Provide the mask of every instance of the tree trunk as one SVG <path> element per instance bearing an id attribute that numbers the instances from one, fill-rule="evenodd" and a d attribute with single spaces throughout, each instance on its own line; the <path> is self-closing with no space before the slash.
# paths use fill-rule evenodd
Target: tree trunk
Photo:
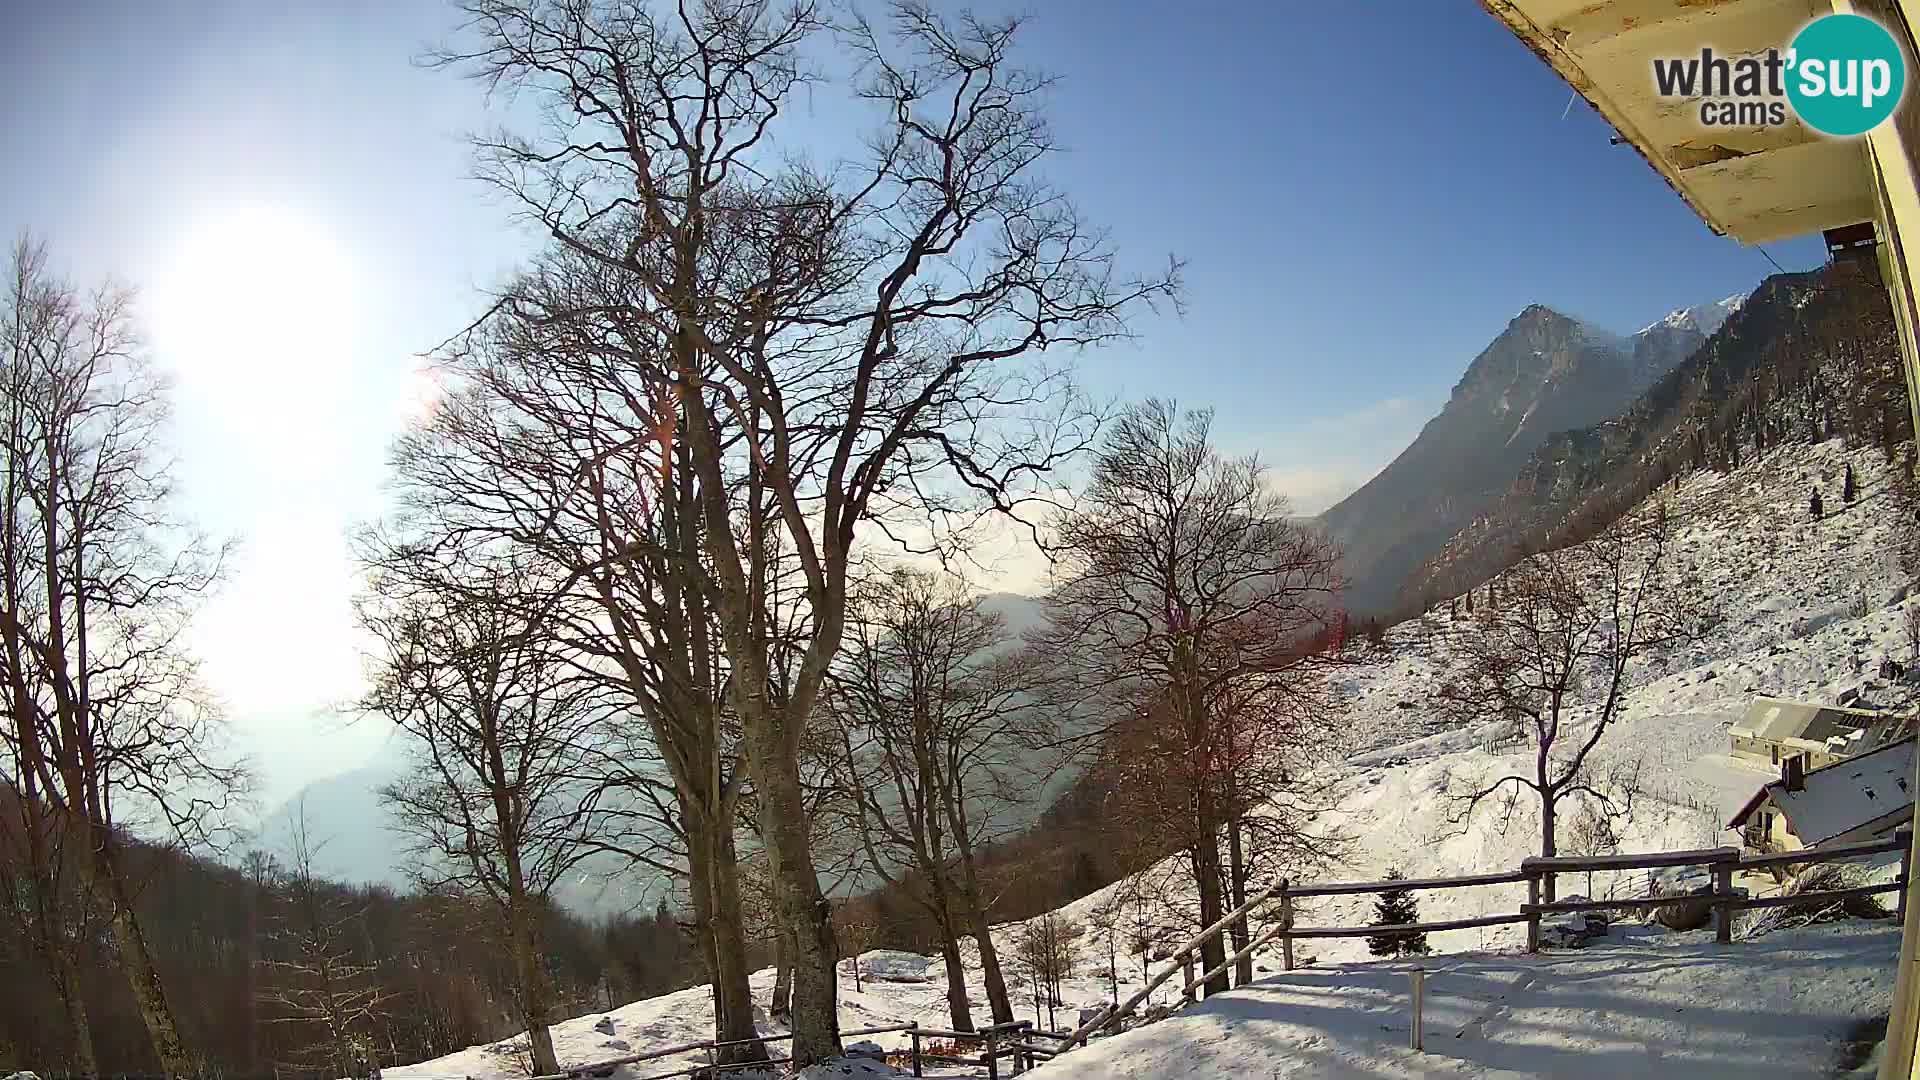
<path id="1" fill-rule="evenodd" d="M 73 1045 L 72 1076 L 80 1078 L 90 1078 L 99 1074 L 92 1031 L 79 970 L 68 945 L 60 948 L 53 962 L 58 972 L 62 1001 Z"/>
<path id="2" fill-rule="evenodd" d="M 1200 923 L 1202 927 L 1211 926 L 1225 914 L 1222 893 L 1222 869 L 1217 836 L 1212 829 L 1203 829 L 1189 853 L 1200 899 Z M 1206 939 L 1201 948 L 1202 971 L 1210 971 L 1222 967 L 1226 959 L 1225 945 L 1219 934 Z M 1210 997 L 1229 989 L 1227 972 L 1222 968 L 1205 982 L 1205 994 Z"/>
<path id="3" fill-rule="evenodd" d="M 706 832 L 697 822 L 694 813 L 682 804 L 688 843 L 688 890 L 694 918 L 694 934 L 716 1003 L 716 1038 L 724 1038 L 717 1033 L 725 1026 L 725 1015 L 719 990 L 721 977 L 714 932 L 712 868 L 711 847 Z"/>
<path id="4" fill-rule="evenodd" d="M 841 1054 L 837 1009 L 837 945 L 826 902 L 810 852 L 809 818 L 805 808 L 797 761 L 780 717 L 769 715 L 770 707 L 763 695 L 748 693 L 741 718 L 746 755 L 759 798 L 759 825 L 770 866 L 777 918 L 792 934 L 793 995 L 790 1014 L 793 1068 L 801 1069 Z"/>
<path id="5" fill-rule="evenodd" d="M 770 1004 L 770 1014 L 786 1019 L 791 1013 L 791 997 L 793 970 L 793 953 L 792 936 L 782 924 L 776 927 L 775 943 L 776 953 L 776 976 Z"/>
<path id="6" fill-rule="evenodd" d="M 1556 834 L 1558 793 L 1550 780 L 1551 751 L 1555 740 L 1544 732 L 1536 747 L 1536 791 L 1539 796 L 1542 835 L 1541 858 L 1552 858 L 1557 852 Z M 1550 903 L 1555 901 L 1557 893 L 1557 880 L 1554 874 L 1546 872 L 1543 876 L 1543 902 Z M 1558 733 L 1560 725 L 1558 708 L 1556 703 L 1552 725 L 1547 731 Z"/>
<path id="7" fill-rule="evenodd" d="M 1236 815 L 1228 824 L 1229 848 L 1229 901 L 1235 909 L 1245 905 L 1247 894 L 1247 870 L 1243 848 L 1240 818 Z M 1251 941 L 1248 919 L 1243 916 L 1229 927 L 1235 954 L 1245 950 Z M 1253 961 L 1250 953 L 1237 961 L 1234 973 L 1235 986 L 1245 986 L 1253 980 Z"/>
<path id="8" fill-rule="evenodd" d="M 719 1041 L 755 1040 L 721 1050 L 720 1063 L 727 1064 L 766 1060 L 767 1053 L 754 1021 L 738 873 L 737 855 L 731 828 L 716 828 L 713 834 L 711 939 L 716 969 L 713 982 L 716 1005 L 716 1036 Z"/>
<path id="9" fill-rule="evenodd" d="M 1557 812 L 1556 801 L 1551 796 L 1543 794 L 1541 800 L 1541 820 L 1542 834 L 1541 855 L 1547 859 L 1556 855 L 1556 824 Z M 1556 898 L 1556 876 L 1552 873 L 1543 873 L 1543 903 L 1553 903 Z"/>
<path id="10" fill-rule="evenodd" d="M 171 1010 L 147 940 L 132 907 L 132 898 L 117 865 L 114 843 L 105 826 L 93 827 L 93 885 L 104 892 L 100 902 L 108 909 L 110 930 L 115 942 L 119 961 L 125 973 L 162 1072 L 175 1077 L 196 1076 L 197 1071 L 180 1038 L 177 1021 Z"/>
<path id="11" fill-rule="evenodd" d="M 964 968 L 956 937 L 950 928 L 942 926 L 942 954 L 945 965 L 948 989 L 947 993 L 951 1022 L 955 1031 L 972 1032 L 974 1028 L 971 1016 L 970 1002 L 967 994 Z"/>
<path id="12" fill-rule="evenodd" d="M 689 893 L 694 907 L 697 935 L 715 1006 L 715 1040 L 723 1042 L 758 1039 L 747 965 L 736 853 L 730 829 L 713 829 L 706 824 L 703 810 L 683 804 L 682 809 L 687 825 L 689 849 Z M 753 1041 L 721 1049 L 720 1064 L 766 1060 L 765 1045 Z"/>
<path id="13" fill-rule="evenodd" d="M 549 1024 L 551 1005 L 545 969 L 541 959 L 537 924 L 524 898 L 514 898 L 510 921 L 511 945 L 521 990 L 523 1018 L 527 1029 L 534 1073 L 542 1075 L 560 1072 Z"/>
<path id="14" fill-rule="evenodd" d="M 1010 997 L 980 893 L 971 846 L 963 842 L 958 845 L 961 856 L 961 899 L 967 923 L 979 949 L 985 987 L 994 1023 L 1008 1023 L 1014 1020 Z"/>

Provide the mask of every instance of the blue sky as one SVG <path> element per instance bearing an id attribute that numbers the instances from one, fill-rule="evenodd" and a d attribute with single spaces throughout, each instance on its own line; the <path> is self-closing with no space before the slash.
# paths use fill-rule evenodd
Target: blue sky
<path id="1" fill-rule="evenodd" d="M 492 122 L 479 87 L 409 61 L 454 27 L 453 11 L 435 0 L 382 3 L 69 3 L 17 10 L 0 42 L 0 131 L 10 164 L 0 175 L 0 228 L 41 232 L 77 277 L 114 273 L 142 288 L 155 356 L 178 375 L 180 471 L 189 509 L 215 532 L 241 538 L 244 552 L 197 634 L 210 681 L 227 698 L 243 748 L 263 755 L 268 800 L 373 753 L 380 733 L 323 722 L 327 705 L 353 696 L 360 672 L 347 604 L 354 583 L 340 537 L 351 522 L 379 512 L 382 452 L 419 393 L 417 354 L 457 327 L 531 243 L 469 174 L 463 133 Z M 1138 342 L 1085 357 L 1086 381 L 1111 396 L 1168 395 L 1218 408 L 1222 442 L 1262 453 L 1303 510 L 1319 510 L 1384 466 L 1440 405 L 1469 360 L 1527 303 L 1538 302 L 1628 332 L 1675 308 L 1746 291 L 1772 270 L 1759 252 L 1711 235 L 1630 148 L 1610 145 L 1604 124 L 1472 0 L 1360 0 L 1339 4 L 1052 0 L 1033 6 L 1023 59 L 1060 76 L 1052 117 L 1067 152 L 1048 168 L 1131 259 L 1188 259 L 1187 315 L 1141 320 Z M 1819 262 L 1817 240 L 1769 248 L 1789 270 Z"/>

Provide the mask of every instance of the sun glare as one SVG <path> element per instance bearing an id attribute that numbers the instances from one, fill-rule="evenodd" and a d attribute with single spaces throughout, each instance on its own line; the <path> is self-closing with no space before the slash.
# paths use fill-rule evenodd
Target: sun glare
<path id="1" fill-rule="evenodd" d="M 351 264 L 327 229 L 291 210 L 254 206 L 211 216 L 183 233 L 173 264 L 153 292 L 151 312 L 161 359 L 186 383 L 230 405 L 253 409 L 308 411 L 321 404 L 314 393 L 324 394 L 345 362 L 339 351 L 353 314 Z"/>

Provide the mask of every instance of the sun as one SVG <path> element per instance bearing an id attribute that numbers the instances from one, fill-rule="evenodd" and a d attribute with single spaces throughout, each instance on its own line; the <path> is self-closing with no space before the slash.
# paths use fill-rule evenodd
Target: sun
<path id="1" fill-rule="evenodd" d="M 222 210 L 184 228 L 170 264 L 150 294 L 149 312 L 160 360 L 181 379 L 233 406 L 283 411 L 324 388 L 339 371 L 342 336 L 352 316 L 354 273 L 337 237 L 314 218 L 284 208 L 257 206 Z"/>

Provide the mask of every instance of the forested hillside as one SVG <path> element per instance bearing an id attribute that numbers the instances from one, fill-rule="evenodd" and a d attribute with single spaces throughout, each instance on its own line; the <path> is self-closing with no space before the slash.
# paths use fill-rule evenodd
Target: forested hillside
<path id="1" fill-rule="evenodd" d="M 346 887 L 303 873 L 297 861 L 249 852 L 238 868 L 132 841 L 126 845 L 137 913 L 188 1042 L 209 1073 L 232 1076 L 335 1077 L 356 1069 L 358 1062 L 337 1060 L 336 1028 L 386 1062 L 418 1060 L 512 1034 L 518 1027 L 511 971 L 496 928 L 476 902 L 451 895 L 400 894 L 382 887 Z M 616 916 L 591 924 L 548 906 L 540 916 L 549 974 L 571 1012 L 660 993 L 697 982 L 701 970 L 683 929 L 663 905 L 650 915 Z M 63 1006 L 42 972 L 44 952 L 26 906 L 36 899 L 18 855 L 20 807 L 11 789 L 0 784 L 0 1061 L 0 1071 L 46 1067 L 67 1057 L 70 1038 Z M 77 896 L 79 866 L 68 865 L 60 898 L 75 929 L 81 992 L 102 1073 L 152 1073 L 159 1065 L 97 912 Z"/>

